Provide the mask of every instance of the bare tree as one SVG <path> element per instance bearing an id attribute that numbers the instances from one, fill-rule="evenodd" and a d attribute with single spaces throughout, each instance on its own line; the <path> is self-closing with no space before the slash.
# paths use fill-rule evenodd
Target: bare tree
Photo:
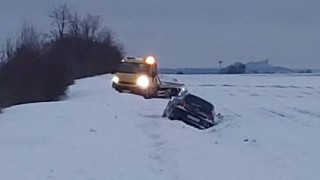
<path id="1" fill-rule="evenodd" d="M 6 41 L 5 53 L 6 57 L 6 58 L 10 59 L 12 56 L 13 58 L 14 52 L 15 47 L 13 42 L 11 38 L 8 38 Z"/>
<path id="2" fill-rule="evenodd" d="M 98 31 L 101 25 L 101 17 L 97 15 L 95 15 L 87 14 L 85 18 L 80 22 L 80 26 L 81 28 L 82 34 L 85 38 L 93 40 L 94 39 L 95 39 L 97 31 Z"/>
<path id="3" fill-rule="evenodd" d="M 42 34 L 37 29 L 34 25 L 29 25 L 25 23 L 24 23 L 18 38 L 16 48 L 27 47 L 30 49 L 36 50 L 38 51 L 41 49 L 42 45 L 41 36 Z M 10 56 L 13 51 L 13 49 L 11 41 L 9 41 L 11 40 L 7 41 L 7 50 L 10 50 L 6 53 Z"/>
<path id="4" fill-rule="evenodd" d="M 5 52 L 3 48 L 0 52 L 0 69 L 1 67 L 1 63 L 5 61 L 6 59 Z"/>
<path id="5" fill-rule="evenodd" d="M 114 45 L 115 43 L 114 36 L 115 38 L 115 33 L 113 31 L 106 27 L 102 28 L 97 34 L 97 35 L 96 39 L 101 42 L 103 43 L 107 43 L 109 45 Z"/>
<path id="6" fill-rule="evenodd" d="M 112 30 L 106 27 L 103 27 L 97 34 L 96 40 L 99 42 L 104 44 L 110 47 L 116 47 L 120 54 L 125 54 L 124 45 L 118 42 L 117 43 L 116 35 Z"/>
<path id="7" fill-rule="evenodd" d="M 68 34 L 72 36 L 79 36 L 80 34 L 79 20 L 77 12 L 76 14 L 75 12 L 73 16 L 70 16 L 70 21 L 68 27 Z"/>
<path id="8" fill-rule="evenodd" d="M 13 57 L 14 56 L 14 52 L 15 48 L 14 44 L 11 38 L 9 38 L 6 40 L 6 44 L 4 45 L 3 46 L 0 53 L 0 62 L 3 62 Z"/>
<path id="9" fill-rule="evenodd" d="M 6 56 L 6 49 L 4 45 L 1 47 L 0 56 L 0 69 L 1 67 L 1 63 L 5 61 L 7 59 Z"/>
<path id="10" fill-rule="evenodd" d="M 66 27 L 70 20 L 71 15 L 70 10 L 70 9 L 66 3 L 62 4 L 57 7 L 54 7 L 49 16 L 52 20 L 51 25 L 54 27 L 53 34 L 56 38 L 63 38 L 64 36 Z"/>

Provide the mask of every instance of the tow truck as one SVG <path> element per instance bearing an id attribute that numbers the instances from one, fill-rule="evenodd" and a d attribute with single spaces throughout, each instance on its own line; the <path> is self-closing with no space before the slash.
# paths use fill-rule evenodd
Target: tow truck
<path id="1" fill-rule="evenodd" d="M 170 98 L 173 96 L 177 96 L 183 89 L 184 84 L 173 82 L 167 82 L 161 81 L 158 73 L 157 62 L 153 56 L 149 56 L 144 58 L 128 57 L 124 58 L 118 69 L 114 74 L 112 81 L 112 87 L 119 92 L 129 92 L 140 95 L 147 99 L 150 98 Z"/>

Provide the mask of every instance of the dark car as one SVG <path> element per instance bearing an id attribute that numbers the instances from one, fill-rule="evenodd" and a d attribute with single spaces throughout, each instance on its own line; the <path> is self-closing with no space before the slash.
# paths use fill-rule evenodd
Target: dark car
<path id="1" fill-rule="evenodd" d="M 171 99 L 168 103 L 163 113 L 162 117 L 167 117 L 171 120 L 180 120 L 188 124 L 200 129 L 206 129 L 212 127 L 214 124 L 214 116 L 215 118 L 214 106 L 210 103 L 203 99 L 195 95 L 191 94 L 187 92 L 184 92 L 179 95 Z"/>

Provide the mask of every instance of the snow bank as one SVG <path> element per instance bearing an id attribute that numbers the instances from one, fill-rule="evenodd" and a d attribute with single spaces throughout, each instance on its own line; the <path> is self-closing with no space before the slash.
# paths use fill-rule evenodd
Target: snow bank
<path id="1" fill-rule="evenodd" d="M 183 180 L 204 179 L 236 179 L 240 180 L 255 179 L 263 180 L 278 179 L 318 179 L 320 172 L 318 165 L 320 154 L 318 150 L 320 146 L 320 112 L 319 108 L 320 92 L 320 76 L 268 75 L 166 75 L 165 79 L 176 79 L 180 82 L 185 83 L 188 90 L 206 99 L 214 104 L 217 112 L 225 117 L 214 127 L 204 131 L 197 130 L 178 121 L 170 121 L 160 117 L 167 102 L 165 99 L 154 99 L 146 100 L 139 96 L 125 93 L 121 94 L 111 89 L 111 75 L 104 75 L 77 81 L 70 89 L 68 98 L 59 102 L 27 104 L 8 108 L 0 116 L 0 177 L 7 180 L 62 179 L 92 180 L 109 179 L 121 180 L 132 179 L 179 179 Z"/>

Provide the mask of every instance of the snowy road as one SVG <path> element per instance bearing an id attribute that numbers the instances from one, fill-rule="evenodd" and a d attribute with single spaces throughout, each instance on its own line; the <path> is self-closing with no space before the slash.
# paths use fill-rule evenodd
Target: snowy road
<path id="1" fill-rule="evenodd" d="M 167 101 L 163 99 L 146 100 L 138 95 L 116 93 L 110 86 L 111 75 L 107 75 L 79 80 L 70 88 L 68 99 L 58 102 L 31 104 L 12 107 L 4 110 L 0 117 L 0 179 L 13 180 L 55 179 L 94 180 L 106 179 L 115 180 L 137 179 L 142 180 L 158 179 L 203 180 L 209 179 L 266 180 L 274 179 L 297 180 L 305 179 L 314 180 L 320 178 L 320 83 L 320 75 L 313 75 L 165 75 L 164 79 L 175 79 L 185 84 L 189 91 L 206 99 L 214 104 L 217 112 L 225 117 L 213 128 L 203 131 L 188 126 L 181 122 L 164 119 L 160 117 Z"/>

